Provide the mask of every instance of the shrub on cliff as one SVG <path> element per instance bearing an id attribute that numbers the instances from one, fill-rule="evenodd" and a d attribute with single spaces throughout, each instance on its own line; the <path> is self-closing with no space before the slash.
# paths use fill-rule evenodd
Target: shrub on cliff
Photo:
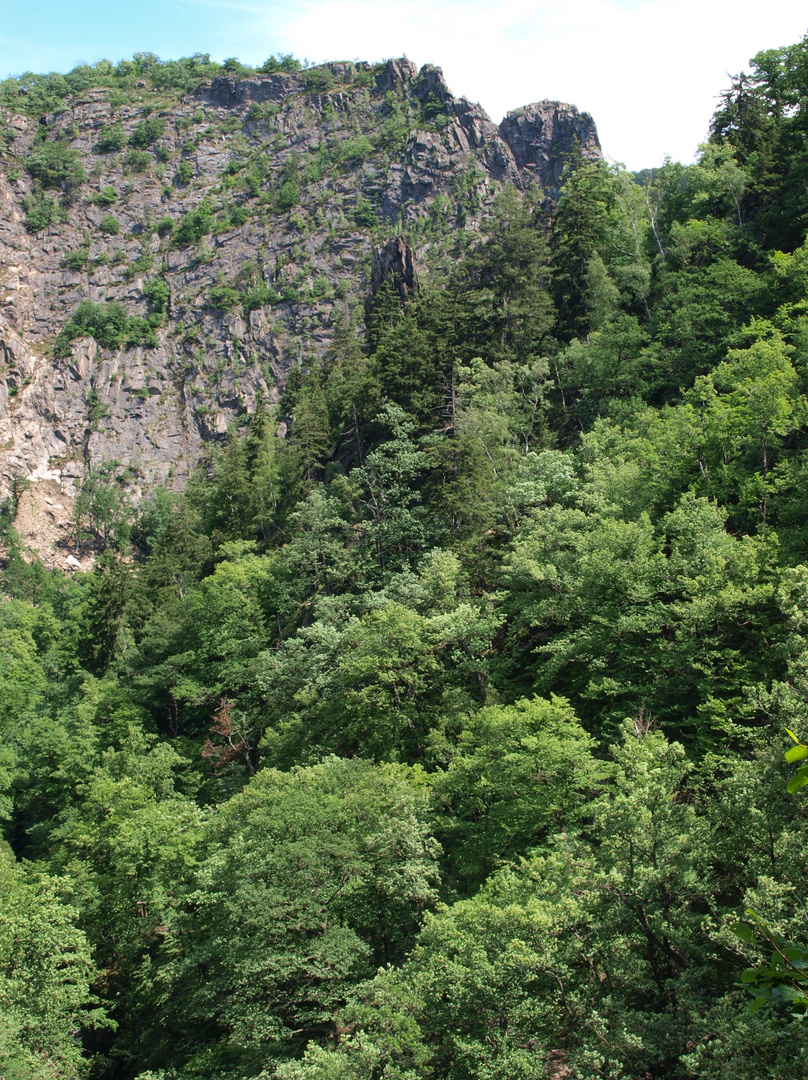
<path id="1" fill-rule="evenodd" d="M 184 247 L 197 242 L 212 231 L 214 220 L 211 207 L 207 200 L 202 200 L 197 208 L 185 215 L 176 231 L 175 242 L 177 247 Z"/>
<path id="2" fill-rule="evenodd" d="M 157 343 L 153 328 L 145 318 L 129 316 L 125 306 L 117 301 L 97 303 L 87 300 L 80 303 L 74 314 L 59 333 L 54 346 L 54 354 L 57 358 L 70 356 L 70 345 L 73 340 L 83 337 L 92 337 L 102 348 L 115 349 L 124 346 L 146 345 L 153 346 Z"/>
<path id="3" fill-rule="evenodd" d="M 225 58 L 222 64 L 223 70 L 229 74 L 237 78 L 248 78 L 256 74 L 256 69 L 243 64 L 235 57 Z"/>
<path id="4" fill-rule="evenodd" d="M 209 54 L 198 53 L 178 60 L 161 61 L 154 53 L 138 53 L 130 60 L 123 60 L 114 65 L 107 60 L 100 60 L 95 65 L 81 64 L 66 74 L 38 74 L 27 72 L 17 78 L 10 78 L 0 81 L 0 104 L 15 112 L 35 116 L 63 111 L 72 96 L 94 87 L 110 87 L 110 102 L 126 100 L 128 92 L 134 90 L 136 81 L 143 80 L 153 87 L 165 91 L 185 93 L 193 89 L 204 79 L 209 79 L 221 70 L 221 66 L 210 59 Z"/>
<path id="5" fill-rule="evenodd" d="M 246 315 L 252 311 L 277 302 L 279 297 L 275 290 L 263 282 L 253 282 L 246 288 L 241 290 L 233 286 L 219 285 L 212 288 L 209 294 L 209 303 L 212 308 L 224 312 L 230 311 L 240 307 Z"/>
<path id="6" fill-rule="evenodd" d="M 120 231 L 120 222 L 116 217 L 110 214 L 106 214 L 100 219 L 99 226 L 100 231 L 108 235 L 117 235 Z"/>
<path id="7" fill-rule="evenodd" d="M 98 140 L 97 145 L 98 150 L 103 153 L 117 152 L 125 146 L 127 141 L 125 133 L 120 123 L 113 123 L 113 124 L 102 127 Z"/>
<path id="8" fill-rule="evenodd" d="M 34 180 L 39 182 L 44 189 L 57 188 L 69 193 L 81 184 L 85 179 L 85 175 L 78 151 L 61 142 L 45 142 L 34 148 L 27 162 L 27 170 Z"/>
<path id="9" fill-rule="evenodd" d="M 164 277 L 159 277 L 149 281 L 145 282 L 143 286 L 143 294 L 149 301 L 153 309 L 156 314 L 163 315 L 168 312 L 170 304 L 170 289 Z"/>
<path id="10" fill-rule="evenodd" d="M 316 93 L 326 92 L 332 88 L 335 80 L 332 72 L 326 67 L 316 67 L 307 70 L 302 74 L 307 92 Z"/>
<path id="11" fill-rule="evenodd" d="M 210 290 L 209 299 L 210 306 L 221 311 L 228 311 L 240 306 L 242 302 L 241 294 L 237 289 L 227 286 L 215 286 Z"/>
<path id="12" fill-rule="evenodd" d="M 134 148 L 130 148 L 124 156 L 123 163 L 124 172 L 129 172 L 140 173 L 145 172 L 154 160 L 150 154 L 144 151 Z"/>
<path id="13" fill-rule="evenodd" d="M 152 145 L 156 140 L 162 136 L 165 130 L 165 122 L 157 116 L 149 116 L 138 124 L 129 139 L 129 145 L 134 148 L 143 150 Z"/>
<path id="14" fill-rule="evenodd" d="M 193 178 L 193 168 L 189 161 L 183 160 L 179 164 L 176 175 L 178 182 L 184 185 L 188 184 Z"/>
<path id="15" fill-rule="evenodd" d="M 63 268 L 74 271 L 81 271 L 86 265 L 89 254 L 88 250 L 84 249 L 76 249 L 66 254 L 62 259 L 61 264 Z"/>
<path id="16" fill-rule="evenodd" d="M 40 192 L 34 195 L 24 196 L 22 201 L 25 212 L 25 222 L 28 232 L 38 232 L 53 224 L 57 224 L 66 221 L 67 211 L 55 201 Z"/>
<path id="17" fill-rule="evenodd" d="M 337 157 L 344 165 L 356 166 L 361 164 L 375 153 L 374 145 L 368 137 L 363 135 L 359 135 L 348 138 L 337 147 Z"/>
<path id="18" fill-rule="evenodd" d="M 291 209 L 299 204 L 301 192 L 300 185 L 294 180 L 285 180 L 278 190 L 276 196 L 276 204 L 279 210 L 284 210 Z"/>
<path id="19" fill-rule="evenodd" d="M 107 185 L 98 192 L 90 196 L 88 201 L 102 207 L 106 208 L 114 204 L 117 200 L 117 193 L 111 185 Z"/>

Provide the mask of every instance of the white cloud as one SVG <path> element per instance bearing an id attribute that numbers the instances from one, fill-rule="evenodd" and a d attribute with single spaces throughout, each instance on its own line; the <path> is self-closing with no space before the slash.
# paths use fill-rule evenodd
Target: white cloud
<path id="1" fill-rule="evenodd" d="M 308 0 L 293 6 L 234 0 L 251 24 L 252 45 L 241 53 L 260 53 L 257 42 L 264 39 L 266 52 L 287 51 L 315 60 L 355 58 L 376 59 L 405 54 L 418 63 L 431 62 L 442 66 L 452 91 L 480 102 L 496 121 L 508 110 L 544 97 L 569 101 L 594 114 L 606 154 L 634 168 L 660 163 L 665 154 L 689 161 L 706 132 L 720 92 L 757 51 L 798 40 L 808 28 L 804 4 L 782 0 L 764 6 L 750 0 L 503 0 L 496 7 L 483 0 Z M 227 6 L 230 0 L 202 0 Z"/>
<path id="2" fill-rule="evenodd" d="M 442 66 L 452 92 L 480 102 L 496 122 L 509 110 L 542 98 L 565 100 L 594 115 L 606 155 L 633 168 L 660 163 L 665 154 L 689 161 L 705 135 L 720 92 L 756 51 L 798 41 L 808 29 L 805 0 L 621 0 L 361 0 L 142 0 L 141 8 L 119 8 L 114 19 L 100 20 L 91 16 L 99 0 L 88 0 L 66 33 L 64 24 L 43 27 L 24 7 L 15 8 L 16 20 L 3 27 L 8 38 L 35 38 L 11 44 L 0 37 L 0 56 L 7 55 L 6 70 L 68 68 L 80 53 L 90 60 L 149 48 L 166 57 L 200 50 L 220 59 L 232 55 L 254 64 L 281 50 L 316 62 L 328 59 L 377 59 L 405 54 L 419 64 L 431 62 Z"/>

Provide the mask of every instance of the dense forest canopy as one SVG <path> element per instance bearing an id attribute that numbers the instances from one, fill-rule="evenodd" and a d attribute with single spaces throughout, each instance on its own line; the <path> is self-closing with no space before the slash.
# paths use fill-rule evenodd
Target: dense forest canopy
<path id="1" fill-rule="evenodd" d="M 206 458 L 182 495 L 158 489 L 133 508 L 103 467 L 87 477 L 77 503 L 77 540 L 97 553 L 93 571 L 68 577 L 29 558 L 13 525 L 16 495 L 4 503 L 0 619 L 0 889 L 0 1070 L 8 1080 L 79 1076 L 100 1080 L 488 1080 L 793 1077 L 806 1073 L 807 813 L 782 754 L 808 733 L 808 39 L 758 56 L 725 94 L 695 165 L 669 163 L 640 175 L 573 156 L 556 206 L 535 190 L 502 189 L 475 245 L 459 244 L 445 275 L 424 280 L 406 301 L 383 285 L 369 304 L 362 334 L 347 325 L 323 358 L 296 367 L 277 406 L 266 402 Z M 203 56 L 164 64 L 145 54 L 128 62 L 0 83 L 3 106 L 45 112 L 98 82 L 124 93 L 136 77 L 182 92 L 219 68 Z M 44 184 L 69 182 L 69 163 L 41 155 L 32 163 Z M 120 345 L 129 330 L 109 319 L 98 331 Z M 294 70 L 294 60 L 278 57 L 263 70 Z"/>

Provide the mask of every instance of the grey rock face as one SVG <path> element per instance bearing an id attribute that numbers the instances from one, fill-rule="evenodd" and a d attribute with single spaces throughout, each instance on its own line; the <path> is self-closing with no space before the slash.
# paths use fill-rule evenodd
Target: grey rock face
<path id="1" fill-rule="evenodd" d="M 539 184 L 556 196 L 565 158 L 577 141 L 586 157 L 601 156 L 593 121 L 571 107 L 545 101 L 508 115 L 498 129 L 480 107 L 452 96 L 438 68 L 393 59 L 384 65 L 331 64 L 328 89 L 307 89 L 307 73 L 266 75 L 248 79 L 220 78 L 168 107 L 144 88 L 140 99 L 113 109 L 104 90 L 90 91 L 63 113 L 47 118 L 48 134 L 78 151 L 88 178 L 66 203 L 66 219 L 34 233 L 26 227 L 25 199 L 36 195 L 25 165 L 39 128 L 37 118 L 0 116 L 14 136 L 7 151 L 0 142 L 0 496 L 9 492 L 14 475 L 59 486 L 67 500 L 88 468 L 115 458 L 127 471 L 134 496 L 158 485 L 181 488 L 207 442 L 226 439 L 229 428 L 254 410 L 259 399 L 276 401 L 289 369 L 325 353 L 339 323 L 349 322 L 371 290 L 387 279 L 404 299 L 416 287 L 415 264 L 426 278 L 454 229 L 476 230 L 501 184 Z M 82 300 L 121 302 L 132 317 L 153 314 L 143 284 L 160 276 L 170 288 L 170 307 L 153 345 L 104 350 L 91 338 L 73 340 L 68 357 L 54 358 L 54 340 Z M 100 129 L 115 122 L 128 138 L 146 113 L 157 113 L 166 130 L 144 154 L 99 152 Z M 180 226 L 205 200 L 214 215 L 212 231 L 182 246 L 172 241 L 165 222 Z M 121 226 L 116 236 L 100 230 L 102 216 L 112 213 Z M 403 228 L 422 238 L 414 250 L 397 237 Z M 215 299 L 222 286 L 236 292 L 235 304 Z M 429 214 L 440 196 L 443 216 L 438 229 Z"/>
<path id="2" fill-rule="evenodd" d="M 370 328 L 373 300 L 378 294 L 383 285 L 387 285 L 398 295 L 402 308 L 410 296 L 417 292 L 418 284 L 415 266 L 415 253 L 408 243 L 398 236 L 387 241 L 387 243 L 374 249 L 371 270 L 369 291 L 365 303 L 365 323 Z"/>
<path id="3" fill-rule="evenodd" d="M 415 269 L 415 256 L 411 247 L 400 236 L 392 238 L 384 245 L 374 250 L 370 282 L 370 295 L 375 296 L 384 283 L 389 284 L 403 302 L 417 289 L 417 283 Z"/>
<path id="4" fill-rule="evenodd" d="M 222 76 L 215 79 L 199 91 L 198 98 L 202 103 L 216 107 L 229 109 L 252 103 L 281 102 L 295 92 L 304 89 L 300 77 L 276 74 L 259 78 L 238 80 Z"/>
<path id="5" fill-rule="evenodd" d="M 534 176 L 547 195 L 554 199 L 558 197 L 564 166 L 577 151 L 586 159 L 595 160 L 602 156 L 594 122 L 588 113 L 581 113 L 573 106 L 556 102 L 543 101 L 508 113 L 499 126 L 499 134 L 511 151 L 520 174 Z"/>

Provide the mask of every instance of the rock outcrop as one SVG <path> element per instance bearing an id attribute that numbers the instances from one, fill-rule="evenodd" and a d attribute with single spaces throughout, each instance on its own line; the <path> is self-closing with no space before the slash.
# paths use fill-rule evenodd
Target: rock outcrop
<path id="1" fill-rule="evenodd" d="M 383 284 L 388 284 L 404 303 L 416 290 L 417 284 L 415 269 L 415 256 L 412 248 L 398 235 L 390 240 L 384 245 L 374 249 L 370 281 L 370 297 L 375 297 Z"/>
<path id="2" fill-rule="evenodd" d="M 580 112 L 573 106 L 557 102 L 543 101 L 508 113 L 499 126 L 499 134 L 510 149 L 521 178 L 534 177 L 547 195 L 554 199 L 558 197 L 564 168 L 568 161 L 578 153 L 586 159 L 601 157 L 600 147 L 594 122 L 589 114 Z"/>
<path id="3" fill-rule="evenodd" d="M 225 438 L 231 425 L 254 410 L 259 399 L 276 400 L 290 368 L 324 353 L 340 323 L 385 279 L 405 298 L 415 287 L 415 261 L 424 277 L 457 229 L 476 231 L 501 183 L 540 185 L 555 197 L 566 158 L 577 146 L 586 157 L 601 156 L 593 121 L 571 107 L 545 101 L 508 115 L 498 129 L 479 106 L 451 95 L 439 68 L 393 59 L 382 65 L 333 64 L 321 70 L 241 79 L 222 77 L 173 102 L 144 86 L 139 99 L 120 104 L 105 90 L 89 90 L 60 113 L 44 117 L 0 116 L 5 135 L 0 141 L 0 497 L 9 491 L 15 475 L 47 486 L 51 502 L 66 506 L 86 470 L 103 461 L 118 461 L 134 497 L 158 485 L 181 488 L 206 442 Z M 83 300 L 120 302 L 130 316 L 156 322 L 154 343 L 103 349 L 92 337 L 72 340 L 68 356 L 55 357 L 54 341 Z M 76 151 L 87 179 L 69 193 L 38 190 L 26 166 L 43 137 Z M 31 215 L 42 199 L 65 203 L 44 228 Z M 170 298 L 163 315 L 149 298 L 147 283 L 164 280 Z M 157 119 L 150 142 L 133 136 L 146 118 Z M 111 129 L 121 133 L 117 152 L 102 140 Z M 393 236 L 415 236 L 414 249 Z"/>

